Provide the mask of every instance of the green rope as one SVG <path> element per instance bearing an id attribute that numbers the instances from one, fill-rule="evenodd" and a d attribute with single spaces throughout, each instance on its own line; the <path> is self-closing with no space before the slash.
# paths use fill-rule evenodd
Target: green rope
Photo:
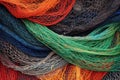
<path id="1" fill-rule="evenodd" d="M 30 33 L 32 33 L 35 38 L 47 46 L 63 58 L 70 63 L 76 65 L 80 66 L 81 68 L 85 68 L 90 70 L 101 71 L 118 71 L 120 70 L 119 67 L 120 55 L 119 57 L 120 52 L 119 37 L 120 39 L 119 32 L 119 28 L 120 24 L 118 23 L 114 23 L 103 26 L 100 27 L 95 30 L 86 36 L 84 37 L 69 37 L 61 35 L 59 35 L 50 30 L 47 27 L 25 20 L 22 21 L 25 23 L 27 29 L 28 29 Z"/>

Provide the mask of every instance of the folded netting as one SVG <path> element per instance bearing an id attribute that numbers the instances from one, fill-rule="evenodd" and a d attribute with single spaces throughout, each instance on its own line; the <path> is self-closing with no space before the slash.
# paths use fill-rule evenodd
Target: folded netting
<path id="1" fill-rule="evenodd" d="M 14 17 L 2 6 L 0 6 L 0 38 L 2 38 L 7 41 L 9 42 L 18 48 L 25 53 L 32 56 L 41 57 L 45 57 L 52 51 L 46 47 L 41 43 L 34 38 L 31 34 L 31 33 L 28 32 L 26 28 L 25 30 L 25 26 L 22 21 Z"/>
<path id="2" fill-rule="evenodd" d="M 17 51 L 17 49 L 13 46 L 8 43 L 7 43 L 4 41 L 0 40 L 0 47 L 1 45 L 0 49 L 1 53 L 0 54 L 0 61 L 5 65 L 10 68 L 12 68 L 21 72 L 25 74 L 33 75 L 38 76 L 39 79 L 42 80 L 100 80 L 105 76 L 106 72 L 99 72 L 91 71 L 79 68 L 79 67 L 72 65 L 68 64 L 70 65 L 63 66 L 59 68 L 54 70 L 55 66 L 62 65 L 63 65 L 64 61 L 61 61 L 62 59 L 61 60 L 57 58 L 57 56 L 51 61 L 52 60 L 48 59 L 50 61 L 47 61 L 48 56 L 46 59 L 46 60 L 41 58 L 37 58 L 28 56 L 19 51 Z M 37 75 L 40 74 L 45 73 L 48 69 L 48 68 L 52 71 L 48 73 L 43 75 Z M 15 75 L 15 71 L 12 71 L 14 72 L 10 75 Z M 8 75 L 7 75 L 3 73 L 3 75 L 9 76 Z M 1 77 L 4 77 L 2 75 L 1 75 Z M 55 60 L 56 62 L 54 65 Z M 2 72 L 2 71 L 0 72 L 1 74 Z M 13 80 L 15 79 L 10 79 Z M 53 58 L 52 56 L 51 58 Z M 16 73 L 18 73 L 17 71 Z M 0 78 L 2 79 L 4 78 L 2 78 Z M 55 57 L 55 54 L 54 55 Z M 49 56 L 50 58 L 50 55 Z M 20 78 L 20 75 L 19 76 Z M 10 76 L 11 77 L 13 76 Z"/>
<path id="3" fill-rule="evenodd" d="M 120 78 L 120 72 L 110 72 L 108 73 L 104 76 L 102 80 L 119 80 Z"/>
<path id="4" fill-rule="evenodd" d="M 6 28 L 13 32 L 21 38 L 33 45 L 36 45 L 33 47 L 35 48 L 35 46 L 43 46 L 43 45 L 34 38 L 27 30 L 27 29 L 24 28 L 25 26 L 22 21 L 16 18 L 9 13 L 8 10 L 6 10 L 4 6 L 0 5 L 0 23 L 4 25 L 6 26 L 4 27 L 8 27 Z"/>
<path id="5" fill-rule="evenodd" d="M 41 80 L 39 79 L 34 76 L 29 76 L 21 73 L 17 71 L 11 70 L 13 69 L 8 68 L 5 66 L 3 66 L 0 62 L 0 80 Z"/>
<path id="6" fill-rule="evenodd" d="M 104 21 L 117 10 L 120 6 L 120 1 L 118 0 L 76 0 L 76 2 L 72 10 L 68 16 L 61 22 L 53 26 L 49 27 L 49 28 L 57 33 L 61 34 L 72 35 L 80 34 L 82 32 L 92 29 L 98 24 Z"/>
<path id="7" fill-rule="evenodd" d="M 42 76 L 38 76 L 39 79 L 44 80 L 103 80 L 101 79 L 105 76 L 106 72 L 96 72 L 83 69 L 80 68 L 76 66 L 69 64 L 65 66 L 64 67 L 50 73 Z"/>
<path id="8" fill-rule="evenodd" d="M 38 58 L 26 55 L 15 47 L 9 43 L 4 41 L 5 40 L 0 39 L 0 59 L 2 63 L 8 67 L 13 68 L 13 69 L 21 72 L 25 74 L 32 75 L 40 75 L 45 74 L 54 70 L 61 67 L 65 66 L 68 63 L 62 59 L 62 58 L 58 56 L 53 52 L 49 53 L 49 55 L 47 57 L 43 58 Z"/>
<path id="9" fill-rule="evenodd" d="M 103 24 L 107 24 L 115 22 L 120 22 L 120 8 L 115 12 L 108 18 L 103 22 Z"/>
<path id="10" fill-rule="evenodd" d="M 0 80 L 58 80 L 58 79 L 61 80 L 61 79 L 63 80 L 71 80 L 72 79 L 72 80 L 86 80 L 87 79 L 87 80 L 91 80 L 92 79 L 92 80 L 101 80 L 105 76 L 106 72 L 94 72 L 94 71 L 88 71 L 88 70 L 81 69 L 77 67 L 72 65 L 67 65 L 64 67 L 64 71 L 63 68 L 60 69 L 57 69 L 56 71 L 54 71 L 45 75 L 39 76 L 38 78 L 40 79 L 38 79 L 35 76 L 28 76 L 28 75 L 22 74 L 19 72 L 9 68 L 6 67 L 4 66 L 0 63 Z M 61 73 L 63 73 L 65 76 L 62 75 L 57 75 Z M 73 74 L 70 74 L 70 73 L 73 73 Z M 75 74 L 75 73 L 78 73 L 78 74 Z M 55 79 L 55 76 L 56 76 L 56 79 Z M 57 78 L 57 77 L 60 77 L 60 78 Z M 62 78 L 65 78 L 65 79 L 62 79 Z M 68 75 L 67 73 L 69 73 Z M 75 73 L 72 72 L 75 72 Z M 54 74 L 53 73 L 54 72 Z M 57 73 L 55 74 L 55 73 Z M 10 74 L 8 75 L 8 74 Z M 89 77 L 91 77 L 89 78 Z M 61 76 L 61 77 L 60 77 Z M 68 77 L 69 77 L 69 78 Z"/>
<path id="11" fill-rule="evenodd" d="M 53 1 L 49 0 L 0 0 L 0 3 L 4 5 L 11 13 L 13 15 L 18 18 L 26 18 L 34 22 L 36 22 L 40 24 L 47 25 L 52 25 L 57 23 L 64 19 L 65 15 L 66 17 L 67 15 L 71 10 L 75 2 L 75 0 L 51 0 Z"/>
<path id="12" fill-rule="evenodd" d="M 0 24 L 0 39 L 2 39 L 7 42 L 11 43 L 13 45 L 26 54 L 33 56 L 39 57 L 43 58 L 47 56 L 51 51 L 50 49 L 42 47 L 43 46 L 39 46 L 38 49 L 35 49 L 36 46 L 32 45 L 28 45 L 30 44 L 22 39 L 24 38 L 21 38 L 17 35 L 12 32 L 4 26 L 5 25 Z"/>
<path id="13" fill-rule="evenodd" d="M 119 31 L 120 23 L 116 23 L 108 24 L 104 26 L 101 26 L 86 36 L 82 37 L 69 37 L 61 35 L 59 35 L 48 29 L 47 27 L 39 25 L 40 24 L 33 23 L 29 21 L 25 20 L 22 21 L 25 23 L 26 27 L 36 38 L 37 39 L 41 42 L 47 46 L 63 58 L 70 63 L 76 65 L 80 66 L 82 68 L 89 69 L 87 70 L 102 71 L 118 71 L 120 70 L 119 63 L 120 56 L 119 55 L 120 51 L 119 38 Z"/>
<path id="14" fill-rule="evenodd" d="M 94 80 L 98 79 L 96 80 L 101 80 L 104 76 L 107 73 L 105 72 L 96 72 L 82 69 L 76 66 L 72 65 L 67 65 L 59 68 L 54 70 L 55 66 L 56 66 L 60 65 L 59 66 L 64 64 L 65 65 L 64 62 L 66 61 L 62 61 L 62 58 L 61 60 L 57 58 L 57 55 L 56 58 L 54 56 L 54 59 L 52 60 L 49 59 L 50 55 L 45 59 L 47 60 L 38 58 L 28 56 L 24 54 L 19 51 L 17 51 L 17 49 L 13 46 L 8 43 L 4 42 L 5 41 L 0 40 L 0 47 L 1 45 L 0 52 L 1 50 L 0 57 L 0 61 L 5 65 L 10 68 L 12 68 L 21 72 L 25 74 L 33 75 L 38 76 L 39 79 L 42 80 L 75 80 L 73 79 L 78 80 Z M 48 69 L 48 67 L 51 71 L 51 72 L 44 75 L 39 75 L 37 74 L 42 74 L 46 72 Z M 56 62 L 56 63 L 53 62 L 57 61 Z M 55 54 L 53 55 L 55 56 Z M 51 58 L 53 58 L 52 56 Z M 48 57 L 48 61 L 47 59 Z"/>

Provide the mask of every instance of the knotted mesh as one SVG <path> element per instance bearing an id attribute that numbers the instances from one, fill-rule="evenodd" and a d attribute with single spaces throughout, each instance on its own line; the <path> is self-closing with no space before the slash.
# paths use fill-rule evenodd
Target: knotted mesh
<path id="1" fill-rule="evenodd" d="M 34 76 L 32 76 L 26 75 L 12 69 L 8 68 L 5 66 L 0 62 L 0 80 L 40 80 Z"/>
<path id="2" fill-rule="evenodd" d="M 104 76 L 102 80 L 119 80 L 120 78 L 120 72 L 110 72 L 108 73 Z"/>
<path id="3" fill-rule="evenodd" d="M 32 45 L 23 39 L 21 38 L 17 35 L 12 32 L 4 26 L 5 25 L 0 24 L 0 39 L 4 39 L 3 40 L 8 42 L 16 47 L 23 52 L 28 55 L 39 57 L 43 58 L 47 56 L 51 51 L 51 50 L 47 48 L 42 46 L 37 46 L 37 47 L 33 45 Z"/>
<path id="4" fill-rule="evenodd" d="M 25 20 L 23 20 L 26 25 L 26 27 L 36 38 L 38 40 L 47 46 L 54 51 L 63 58 L 70 63 L 80 66 L 81 68 L 85 68 L 90 70 L 101 71 L 118 71 L 120 70 L 119 63 L 119 59 L 120 47 L 119 42 L 120 38 L 119 33 L 119 28 L 120 24 L 118 23 L 114 23 L 103 26 L 100 27 L 95 30 L 88 35 L 84 37 L 68 37 L 60 35 L 59 35 L 48 29 L 48 28 L 35 23 L 30 22 Z"/>
<path id="5" fill-rule="evenodd" d="M 70 79 L 75 80 L 87 80 L 85 79 L 92 80 L 90 79 L 94 80 L 98 79 L 96 80 L 101 80 L 104 76 L 106 73 L 107 72 L 98 72 L 90 71 L 78 68 L 77 66 L 70 65 L 66 65 L 65 67 L 58 69 L 57 70 L 47 74 L 40 76 L 39 75 L 37 79 L 36 76 L 30 76 L 23 74 L 22 74 L 19 72 L 12 69 L 8 68 L 4 66 L 0 63 L 0 80 L 22 80 L 20 79 L 25 80 L 62 80 L 60 79 L 65 80 L 72 80 Z M 64 75 L 59 75 L 59 74 L 63 74 Z"/>
<path id="6" fill-rule="evenodd" d="M 95 28 L 96 25 L 104 21 L 118 9 L 120 5 L 120 1 L 118 0 L 76 0 L 76 2 L 72 10 L 69 14 L 63 21 L 59 23 L 54 26 L 49 27 L 49 28 L 57 33 L 67 35 L 77 35 L 88 30 Z"/>
<path id="7" fill-rule="evenodd" d="M 0 59 L 3 64 L 10 68 L 12 68 L 25 74 L 34 75 L 40 75 L 45 74 L 47 73 L 55 70 L 66 65 L 67 63 L 67 62 L 63 60 L 63 59 L 52 52 L 46 57 L 44 58 L 38 58 L 26 55 L 15 47 L 7 42 L 6 42 L 1 39 L 0 40 Z"/>
<path id="8" fill-rule="evenodd" d="M 50 74 L 46 74 L 42 76 L 38 76 L 39 79 L 44 80 L 103 80 L 101 79 L 105 76 L 106 72 L 97 72 L 91 71 L 84 69 L 79 68 L 78 66 L 74 66 L 74 65 L 69 64 L 61 68 L 56 70 L 56 71 L 51 72 Z"/>
<path id="9" fill-rule="evenodd" d="M 44 58 L 45 57 L 52 51 L 37 40 L 29 33 L 27 29 L 25 29 L 25 26 L 22 21 L 14 17 L 2 6 L 0 6 L 0 38 L 4 39 L 4 40 L 9 42 L 23 52 L 27 54 L 32 56 Z M 3 17 L 4 15 L 4 19 Z"/>
<path id="10" fill-rule="evenodd" d="M 19 18 L 26 18 L 34 22 L 36 22 L 40 24 L 47 25 L 52 25 L 57 23 L 64 19 L 65 16 L 69 13 L 73 6 L 75 2 L 75 0 L 0 0 L 0 3 L 4 5 L 11 13 L 12 14 L 16 17 Z"/>

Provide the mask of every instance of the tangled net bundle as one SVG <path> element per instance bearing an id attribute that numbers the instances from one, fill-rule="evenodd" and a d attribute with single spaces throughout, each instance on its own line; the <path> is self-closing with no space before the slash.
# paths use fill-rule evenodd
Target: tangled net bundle
<path id="1" fill-rule="evenodd" d="M 117 77 L 120 73 L 115 71 L 120 71 L 119 64 L 120 42 L 120 9 L 118 9 L 120 6 L 120 0 L 76 0 L 76 4 L 74 0 L 51 0 L 53 1 L 47 0 L 25 0 L 27 1 L 19 0 L 0 0 L 0 14 L 0 61 L 6 66 L 13 69 L 21 72 L 25 74 L 37 76 L 41 80 L 74 80 L 72 79 L 79 80 L 95 80 L 104 79 L 102 80 L 112 79 L 110 75 L 116 74 L 112 77 Z M 9 12 L 2 6 L 3 4 L 9 11 Z M 96 71 L 107 71 L 107 72 L 95 72 Z M 103 76 L 108 72 L 109 73 L 103 78 Z M 26 18 L 21 20 L 16 18 Z M 45 26 L 50 26 L 48 28 Z M 109 72 L 110 71 L 114 71 L 113 72 Z"/>
<path id="2" fill-rule="evenodd" d="M 0 47 L 1 45 L 0 49 L 1 53 L 0 54 L 0 59 L 2 63 L 8 67 L 12 68 L 25 74 L 34 75 L 38 75 L 45 74 L 49 72 L 51 72 L 51 71 L 66 65 L 68 63 L 61 58 L 52 52 L 46 57 L 44 58 L 39 58 L 33 57 L 26 55 L 20 51 L 15 47 L 8 43 L 2 40 L 0 40 Z"/>
<path id="3" fill-rule="evenodd" d="M 17 19 L 10 14 L 3 6 L 0 6 L 0 38 L 5 39 L 3 40 L 7 41 L 16 47 L 23 52 L 31 56 L 39 57 L 43 58 L 47 56 L 51 51 L 50 49 L 46 47 L 41 43 L 34 38 L 28 31 L 29 30 L 25 29 L 25 26 L 21 20 Z M 1 17 L 5 16 L 4 17 L 4 18 Z"/>
<path id="4" fill-rule="evenodd" d="M 104 71 L 119 71 L 119 54 L 120 50 L 119 39 L 119 28 L 120 24 L 118 23 L 109 24 L 99 28 L 92 32 L 87 36 L 83 37 L 68 37 L 61 35 L 59 35 L 48 29 L 47 27 L 39 25 L 40 24 L 33 23 L 26 20 L 23 20 L 26 25 L 26 27 L 36 38 L 38 40 L 47 46 L 63 58 L 70 63 L 80 66 L 82 68 L 89 69 L 87 70 Z"/>

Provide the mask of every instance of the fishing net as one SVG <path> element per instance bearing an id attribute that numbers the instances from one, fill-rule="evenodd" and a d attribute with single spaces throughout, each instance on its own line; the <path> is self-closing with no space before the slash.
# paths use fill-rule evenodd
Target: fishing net
<path id="1" fill-rule="evenodd" d="M 22 52 L 16 48 L 15 47 L 17 46 L 12 46 L 15 45 L 13 42 L 12 44 L 14 45 L 8 44 L 10 43 L 6 43 L 9 42 L 9 40 L 6 42 L 5 41 L 1 42 L 6 44 L 0 44 L 4 46 L 1 47 L 1 48 L 4 53 L 1 54 L 1 59 L 4 64 L 5 65 L 9 67 L 13 68 L 22 72 L 26 74 L 33 75 L 39 75 L 40 73 L 41 72 L 36 69 L 40 69 L 39 66 L 40 66 L 38 62 L 40 62 L 40 64 L 43 60 L 44 62 L 43 58 L 39 58 L 31 57 Z M 74 80 L 80 80 L 78 79 L 84 80 L 88 79 L 89 80 L 101 80 L 104 74 L 101 73 L 101 77 L 99 74 L 101 72 L 97 73 L 96 73 L 92 71 L 84 70 L 72 65 L 73 66 L 69 65 L 68 67 L 68 64 L 66 68 L 66 66 L 61 68 L 61 69 L 55 71 L 54 69 L 53 72 L 52 72 L 41 77 L 42 76 L 38 77 L 42 80 Z M 19 41 L 19 42 L 16 42 L 16 43 L 22 42 L 23 45 L 26 41 L 28 46 L 35 49 L 39 49 L 42 45 L 43 48 L 43 45 L 40 42 L 40 45 L 38 44 L 39 42 L 26 31 L 28 30 L 24 28 L 24 24 L 19 20 L 18 19 L 18 23 L 16 24 L 15 23 L 17 19 L 16 18 L 15 22 L 8 19 L 7 18 L 8 16 L 5 16 L 3 11 L 3 13 L 1 12 L 0 11 L 1 20 L 0 18 L 0 23 L 2 23 L 3 24 L 5 28 L 1 28 L 4 32 L 4 29 L 12 30 L 15 35 L 12 35 L 13 38 L 16 34 L 17 35 L 21 38 L 14 38 Z M 94 44 L 93 46 L 89 46 L 92 47 L 97 45 L 97 47 L 100 47 L 100 48 L 103 47 L 105 48 L 105 45 L 107 45 L 106 49 L 108 46 L 112 46 L 116 44 L 118 40 L 119 43 L 119 39 L 116 38 L 119 38 L 119 33 L 116 33 L 114 39 L 115 37 L 115 42 L 113 40 L 113 37 L 111 37 L 112 39 L 112 40 L 110 39 L 110 41 L 106 40 L 107 43 L 107 41 L 109 42 L 104 45 L 100 46 L 99 41 Z M 101 29 L 97 29 L 99 30 L 94 34 L 94 32 L 90 34 L 90 36 L 98 34 L 101 30 L 104 31 L 103 28 Z M 8 51 L 12 49 L 3 49 L 3 47 L 5 48 L 9 48 L 3 45 L 11 45 L 9 47 L 13 49 L 15 51 Z M 116 18 L 113 14 L 112 16 L 117 20 L 114 20 L 115 22 L 119 20 L 118 15 Z M 22 35 L 22 31 L 24 32 L 28 35 Z M 47 52 L 50 52 L 50 50 L 44 46 L 45 49 L 49 51 Z M 50 54 L 45 54 L 48 55 L 45 59 L 50 56 L 51 58 Z M 4 36 L 9 38 L 10 39 L 7 35 L 9 34 L 5 34 Z M 83 44 L 85 44 L 88 42 L 84 41 L 83 40 Z M 108 65 L 103 64 L 104 66 L 108 66 L 107 68 L 109 67 L 109 63 Z M 18 27 L 22 25 L 19 25 L 22 24 L 23 27 L 18 28 Z M 109 27 L 105 27 L 106 31 L 107 33 L 107 28 Z M 78 44 L 80 42 L 76 40 L 75 40 Z M 3 16 L 6 18 L 2 19 L 2 15 Z M 88 44 L 84 46 L 88 46 L 91 44 Z M 3 35 L 3 32 L 1 32 L 1 35 Z M 97 37 L 101 37 L 99 34 Z M 62 33 L 63 34 L 69 34 L 67 33 Z M 38 64 L 37 67 L 34 65 Z M 102 43 L 104 44 L 105 43 L 105 41 Z M 34 45 L 35 45 L 35 47 L 31 46 Z M 11 53 L 15 53 L 15 54 L 11 54 Z M 13 25 L 17 25 L 18 26 L 15 26 Z M 112 27 L 111 29 L 108 30 L 112 30 Z M 58 32 L 60 35 L 61 33 Z M 109 38 L 110 36 L 105 39 Z M 32 37 L 33 39 L 31 42 Z M 95 39 L 93 42 L 96 41 Z M 21 54 L 16 54 L 18 53 L 20 53 Z M 19 24 L 18 24 L 19 22 L 21 23 Z M 71 33 L 71 32 L 69 33 L 70 35 Z M 114 33 L 113 31 L 112 35 Z M 104 38 L 102 37 L 104 39 L 106 38 L 104 37 Z M 110 44 L 111 41 L 113 42 L 111 43 Z M 11 25 L 12 25 L 12 26 L 8 26 Z M 101 34 L 104 35 L 106 34 Z M 8 38 L 3 38 L 6 39 Z M 81 41 L 84 39 L 80 40 Z M 21 42 L 20 41 L 18 40 L 21 40 Z M 56 54 L 51 54 L 54 55 Z M 44 57 L 46 56 L 41 56 Z M 53 77 L 50 76 L 52 75 Z M 8 13 L 7 15 L 9 15 Z M 5 22 L 6 20 L 6 24 Z M 19 31 L 20 29 L 21 31 Z M 8 30 L 7 32 L 9 32 Z M 97 39 L 99 40 L 99 38 Z M 33 40 L 33 44 L 32 42 Z M 39 57 L 41 57 L 40 55 Z M 105 56 L 104 58 L 106 58 Z M 64 60 L 63 62 L 65 62 Z M 111 23 L 111 20 L 110 21 Z M 13 41 L 14 43 L 14 40 Z M 34 74 L 35 73 L 37 74 Z M 108 78 L 109 80 L 109 77 Z"/>
<path id="2" fill-rule="evenodd" d="M 10 14 L 3 6 L 0 6 L 0 38 L 4 38 L 3 39 L 9 42 L 18 48 L 25 53 L 29 55 L 37 57 L 42 57 L 40 58 L 45 57 L 51 52 L 51 50 L 46 47 L 41 43 L 34 38 L 27 30 L 26 28 L 25 30 L 25 26 L 21 20 L 17 19 Z M 4 19 L 3 17 L 4 15 Z"/>
<path id="3" fill-rule="evenodd" d="M 21 38 L 28 42 L 32 45 L 36 45 L 33 47 L 35 48 L 35 46 L 39 46 L 43 46 L 42 43 L 38 42 L 27 30 L 27 29 L 24 28 L 25 26 L 22 21 L 16 18 L 9 13 L 8 10 L 6 10 L 4 6 L 0 5 L 0 23 L 4 25 L 5 25 L 6 28 L 13 32 Z M 3 17 L 4 15 L 4 19 Z"/>
<path id="4" fill-rule="evenodd" d="M 74 80 L 74 79 L 77 80 L 78 79 L 79 80 L 80 79 L 80 80 L 85 80 L 88 79 L 88 80 L 91 80 L 92 79 L 92 80 L 96 80 L 96 79 L 101 80 L 104 76 L 106 74 L 106 72 L 94 72 L 94 71 L 84 70 L 84 69 L 82 69 L 76 66 L 73 66 L 73 65 L 68 65 L 64 67 L 62 67 L 58 69 L 55 68 L 54 66 L 57 66 L 58 67 L 58 65 L 60 66 L 61 64 L 62 66 L 65 65 L 66 62 L 65 61 L 62 61 L 62 59 L 61 60 L 58 57 L 55 58 L 55 54 L 53 54 L 51 53 L 51 56 L 53 56 L 54 55 L 54 60 L 53 57 L 50 57 L 50 55 L 49 55 L 49 58 L 47 57 L 46 60 L 41 58 L 35 58 L 35 57 L 31 57 L 26 55 L 16 49 L 15 47 L 8 43 L 2 40 L 0 40 L 0 46 L 1 46 L 1 48 L 0 51 L 2 52 L 0 53 L 0 58 L 2 63 L 8 67 L 11 68 L 15 69 L 16 70 L 20 71 L 21 72 L 25 74 L 29 74 L 29 75 L 38 75 L 39 77 L 38 77 L 40 80 L 60 80 L 60 79 L 63 79 L 63 80 Z M 42 74 L 43 73 L 43 74 L 48 71 L 48 68 L 51 72 L 44 75 L 42 75 L 41 76 L 37 74 Z M 47 58 L 48 58 L 49 61 L 47 61 Z M 52 58 L 53 60 L 50 59 L 49 58 Z M 56 61 L 56 63 L 54 63 Z M 57 61 L 59 61 L 57 62 Z M 64 62 L 62 63 L 62 62 Z M 94 75 L 94 77 L 93 76 Z M 43 62 L 43 63 L 42 63 Z M 49 62 L 49 63 L 48 62 Z M 41 64 L 40 63 L 41 63 Z M 52 64 L 53 63 L 53 64 Z M 53 68 L 54 68 L 54 69 Z M 55 69 L 55 70 L 54 70 Z"/>
<path id="5" fill-rule="evenodd" d="M 64 66 L 64 67 L 52 72 L 49 74 L 44 75 L 39 77 L 38 75 L 38 77 L 39 79 L 44 80 L 103 80 L 101 79 L 105 76 L 106 72 L 96 72 L 83 69 L 80 68 L 76 66 L 68 64 L 69 65 Z"/>
<path id="6" fill-rule="evenodd" d="M 68 65 L 65 67 L 63 67 L 65 68 L 64 71 L 62 69 L 63 69 L 63 68 L 61 69 L 58 69 L 55 71 L 54 71 L 54 75 L 53 76 L 53 72 L 49 73 L 45 75 L 39 76 L 38 78 L 40 79 L 37 79 L 37 78 L 33 76 L 29 76 L 24 74 L 22 74 L 19 72 L 8 68 L 4 66 L 0 63 L 0 80 L 50 80 L 51 77 L 51 79 L 52 80 L 53 80 L 55 79 L 56 80 L 58 80 L 58 78 L 56 79 L 55 78 L 55 76 L 54 77 L 55 73 L 58 74 L 58 70 L 59 72 L 60 74 L 60 70 L 61 70 L 61 74 L 62 72 L 63 71 L 64 72 L 68 75 L 64 76 L 64 77 L 68 77 L 70 75 L 72 78 L 74 80 L 86 80 L 87 77 L 88 80 L 92 80 L 90 79 L 95 80 L 97 80 L 95 79 L 100 80 L 104 77 L 104 74 L 105 76 L 106 72 L 96 72 L 92 71 L 84 70 L 72 65 Z M 68 74 L 66 73 L 72 73 L 73 72 L 75 72 L 80 73 L 78 75 L 73 73 L 73 74 Z M 65 78 L 65 79 L 62 80 L 64 80 L 68 79 L 69 78 Z M 56 76 L 57 77 L 58 76 L 59 77 L 60 75 L 57 75 Z M 49 79 L 46 79 L 47 76 Z M 62 79 L 63 77 L 62 75 L 61 78 Z M 75 76 L 72 77 L 72 75 L 73 75 Z M 86 77 L 85 76 L 86 73 Z M 82 74 L 83 73 L 85 74 Z M 53 79 L 52 78 L 54 78 L 54 79 Z"/>
<path id="7" fill-rule="evenodd" d="M 112 22 L 120 22 L 120 10 L 119 8 L 116 12 L 105 21 L 106 24 Z M 120 72 L 108 72 L 104 78 L 101 80 L 119 80 L 120 76 L 119 78 Z"/>
<path id="8" fill-rule="evenodd" d="M 119 80 L 120 78 L 120 72 L 110 72 L 108 73 L 104 76 L 102 80 Z"/>
<path id="9" fill-rule="evenodd" d="M 63 76 L 58 76 L 60 75 L 57 72 L 59 70 L 56 70 L 57 68 L 52 67 L 55 65 L 51 65 L 51 67 L 50 67 L 49 63 L 45 62 L 43 63 L 45 64 L 38 64 L 43 61 L 45 61 L 40 58 L 31 57 L 26 55 L 18 50 L 16 49 L 18 48 L 16 48 L 10 44 L 9 44 L 6 42 L 2 40 L 1 39 L 0 43 L 1 41 L 0 46 L 0 52 L 1 50 L 0 57 L 3 64 L 10 68 L 12 68 L 25 74 L 32 75 L 36 75 L 41 74 L 49 69 L 45 69 L 48 68 L 51 70 L 49 71 L 53 71 L 55 72 L 54 75 L 52 74 L 54 73 L 50 73 L 46 74 L 46 77 L 45 76 L 43 77 L 39 77 L 40 79 L 45 80 L 46 80 L 45 78 L 48 77 L 47 79 L 49 80 L 51 77 L 51 80 L 57 80 L 56 78 L 60 79 L 63 78 L 64 80 L 66 79 L 70 80 L 68 79 L 80 79 L 78 78 L 81 77 L 81 79 L 82 80 L 82 79 L 86 80 L 86 78 L 86 77 L 82 77 L 81 76 L 82 76 L 82 72 L 80 75 L 78 75 L 75 73 L 74 72 L 76 68 L 71 70 L 69 68 L 65 68 L 70 71 L 68 74 L 63 71 L 59 71 L 59 72 L 60 73 L 64 73 L 64 74 L 66 77 L 66 78 Z M 89 78 L 95 80 L 96 80 L 96 78 L 93 79 L 93 76 L 93 75 L 98 74 L 95 76 L 94 77 L 97 77 L 97 79 L 100 79 L 106 74 L 104 73 L 102 74 L 101 72 L 97 73 L 92 71 L 84 71 L 85 76 L 85 75 L 88 76 L 87 78 L 89 79 Z M 7 35 L 3 35 L 4 32 L 1 32 L 0 35 L 1 33 L 0 40 L 2 36 L 2 39 L 3 39 L 2 35 L 3 36 L 9 39 L 10 39 Z M 51 62 L 55 63 L 53 62 L 59 59 L 57 57 L 55 60 L 51 61 L 52 60 L 48 61 L 51 63 Z M 9 79 L 14 80 L 12 77 L 13 76 L 9 76 L 12 78 L 8 79 L 11 80 Z M 57 62 L 57 64 L 62 65 L 62 64 Z M 49 77 L 47 75 L 53 75 L 53 76 L 49 76 Z M 92 76 L 91 73 L 94 73 Z M 8 41 L 12 42 L 9 40 L 8 40 Z M 80 72 L 78 71 L 77 71 L 78 73 Z M 79 77 L 75 77 L 78 76 L 80 76 Z M 55 69 L 51 69 L 53 68 L 54 68 Z M 4 72 L 3 74 L 5 75 Z M 70 75 L 71 77 L 68 76 Z M 1 79 L 3 79 L 2 77 Z M 58 78 L 59 77 L 61 78 Z M 56 71 L 53 70 L 56 69 L 54 70 Z"/>
<path id="10" fill-rule="evenodd" d="M 8 67 L 12 68 L 25 74 L 34 75 L 38 75 L 45 74 L 51 71 L 61 67 L 67 64 L 68 63 L 61 58 L 52 52 L 46 57 L 44 58 L 38 58 L 26 55 L 17 49 L 17 48 L 6 42 L 1 39 L 0 40 L 0 52 L 1 50 L 0 56 L 1 62 Z"/>
<path id="11" fill-rule="evenodd" d="M 13 15 L 18 18 L 26 18 L 34 22 L 36 22 L 40 24 L 47 25 L 52 25 L 57 23 L 64 19 L 65 16 L 69 13 L 73 6 L 75 2 L 75 0 L 51 0 L 53 1 L 49 0 L 0 0 L 0 3 L 4 5 L 11 13 Z"/>
<path id="12" fill-rule="evenodd" d="M 40 24 L 33 23 L 29 21 L 25 20 L 22 21 L 25 23 L 26 27 L 36 38 L 37 39 L 41 42 L 47 46 L 63 58 L 70 63 L 80 66 L 82 68 L 89 69 L 87 70 L 102 71 L 119 71 L 119 61 L 120 57 L 119 55 L 120 51 L 119 38 L 120 38 L 119 33 L 119 28 L 120 24 L 118 23 L 114 23 L 105 25 L 98 28 L 86 36 L 84 37 L 68 37 L 61 35 L 59 35 L 48 29 L 47 27 L 39 25 Z"/>
<path id="13" fill-rule="evenodd" d="M 118 0 L 76 0 L 76 2 L 72 10 L 68 16 L 61 22 L 53 26 L 52 26 L 48 28 L 56 32 L 57 33 L 67 35 L 76 35 L 91 29 L 95 28 L 96 25 L 104 21 L 117 10 L 120 6 L 120 1 Z"/>
<path id="14" fill-rule="evenodd" d="M 42 46 L 37 47 L 37 50 L 35 47 L 37 46 L 31 45 L 27 42 L 23 40 L 23 39 L 16 35 L 4 26 L 5 25 L 0 24 L 0 39 L 4 39 L 3 40 L 8 42 L 12 44 L 13 45 L 26 54 L 33 56 L 39 57 L 43 58 L 47 56 L 51 51 L 50 49 L 42 47 Z"/>
<path id="15" fill-rule="evenodd" d="M 17 71 L 15 71 L 12 69 L 8 68 L 5 66 L 0 62 L 0 80 L 40 80 L 34 76 L 31 76 L 23 74 Z"/>
<path id="16" fill-rule="evenodd" d="M 101 23 L 106 24 L 117 22 L 120 22 L 120 8 L 115 12 L 108 18 L 103 22 Z"/>
<path id="17" fill-rule="evenodd" d="M 87 80 L 85 79 L 90 80 L 119 80 L 119 72 L 110 72 L 110 73 L 106 75 L 106 72 L 98 72 L 90 71 L 78 68 L 78 67 L 72 65 L 68 65 L 65 67 L 63 68 L 67 69 L 63 71 L 65 76 L 61 75 L 61 77 L 57 74 L 60 74 L 60 70 L 62 69 L 58 69 L 57 70 L 50 73 L 40 76 L 38 76 L 39 79 L 38 79 L 37 78 L 33 76 L 29 76 L 24 74 L 22 74 L 19 72 L 11 69 L 4 66 L 0 63 L 0 80 L 17 80 L 21 79 L 28 80 L 37 80 L 41 79 L 39 80 L 55 80 L 59 79 L 58 76 L 61 78 L 64 78 L 62 77 L 66 78 L 64 80 L 68 79 L 68 80 L 70 79 L 75 80 L 73 79 L 77 80 L 81 80 L 79 79 L 83 80 Z M 74 74 L 72 73 L 76 73 L 76 75 Z M 59 72 L 57 71 L 59 70 Z M 54 72 L 54 74 L 52 73 Z M 69 68 L 66 68 L 67 67 Z M 75 76 L 72 76 L 73 75 Z M 58 79 L 55 79 L 56 78 Z"/>

